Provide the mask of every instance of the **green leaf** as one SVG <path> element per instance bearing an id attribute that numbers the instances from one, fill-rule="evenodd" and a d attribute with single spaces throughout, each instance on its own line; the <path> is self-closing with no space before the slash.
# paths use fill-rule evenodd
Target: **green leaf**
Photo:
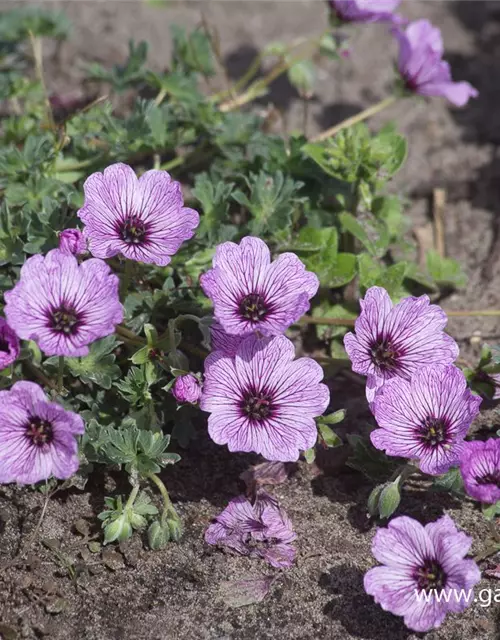
<path id="1" fill-rule="evenodd" d="M 272 234 L 274 232 L 280 232 L 290 227 L 292 213 L 301 206 L 304 200 L 298 197 L 297 193 L 302 187 L 304 183 L 295 181 L 290 177 L 284 175 L 282 171 L 278 171 L 272 175 L 262 171 L 258 174 L 250 174 L 250 178 L 245 178 L 249 191 L 249 196 L 239 190 L 233 192 L 232 198 L 250 212 L 252 217 L 249 223 L 249 228 L 252 235 Z"/>
<path id="2" fill-rule="evenodd" d="M 394 513 L 399 505 L 401 499 L 399 482 L 399 478 L 384 487 L 380 494 L 378 503 L 379 507 L 379 513 L 381 518 L 388 518 Z"/>
<path id="3" fill-rule="evenodd" d="M 448 472 L 435 478 L 432 486 L 433 490 L 441 492 L 447 492 L 458 495 L 464 495 L 464 488 L 462 476 L 458 467 L 450 469 Z"/>
<path id="4" fill-rule="evenodd" d="M 114 334 L 90 344 L 89 355 L 79 358 L 66 358 L 65 362 L 71 374 L 76 377 L 86 384 L 93 383 L 105 389 L 110 389 L 113 381 L 120 377 L 121 373 L 119 366 L 115 364 L 116 357 L 113 351 L 122 343 L 115 338 Z"/>
<path id="5" fill-rule="evenodd" d="M 348 442 L 352 449 L 352 453 L 347 461 L 347 465 L 361 472 L 369 479 L 375 482 L 385 481 L 404 461 L 400 458 L 393 457 L 389 457 L 383 452 L 374 448 L 368 440 L 356 434 L 348 434 L 347 437 Z"/>
<path id="6" fill-rule="evenodd" d="M 444 287 L 463 288 L 467 282 L 467 278 L 459 262 L 451 258 L 441 257 L 435 250 L 428 250 L 426 258 L 428 272 L 438 285 Z"/>
<path id="7" fill-rule="evenodd" d="M 408 263 L 404 262 L 397 263 L 388 267 L 383 266 L 367 254 L 363 253 L 358 256 L 358 263 L 360 280 L 360 284 L 363 290 L 365 290 L 373 286 L 380 286 L 385 288 L 388 292 L 390 296 L 397 299 L 404 295 L 403 286 L 403 281 L 405 277 Z"/>
<path id="8" fill-rule="evenodd" d="M 380 131 L 378 135 L 373 138 L 371 145 L 371 159 L 379 162 L 383 170 L 387 172 L 388 176 L 391 177 L 399 170 L 406 160 L 407 154 L 407 141 L 403 136 L 397 133 L 390 128 L 386 128 Z"/>
<path id="9" fill-rule="evenodd" d="M 308 99 L 312 97 L 315 78 L 315 68 L 313 64 L 310 60 L 301 60 L 290 67 L 287 74 L 291 85 L 296 89 L 300 96 Z"/>
<path id="10" fill-rule="evenodd" d="M 341 439 L 327 424 L 323 422 L 319 422 L 318 427 L 321 437 L 327 447 L 332 448 L 342 446 L 343 443 Z"/>
<path id="11" fill-rule="evenodd" d="M 352 321 L 358 317 L 358 311 L 352 309 L 346 304 L 331 304 L 326 300 L 322 300 L 319 305 L 313 307 L 311 315 L 315 318 L 329 318 L 342 320 L 346 320 L 346 324 L 342 325 L 320 324 L 316 325 L 316 331 L 319 339 L 326 340 L 337 337 L 343 337 L 352 325 Z"/>
<path id="12" fill-rule="evenodd" d="M 132 527 L 125 513 L 124 513 L 107 524 L 103 522 L 104 532 L 104 544 L 116 541 L 123 541 L 129 539 L 132 535 Z"/>
<path id="13" fill-rule="evenodd" d="M 375 487 L 371 492 L 368 499 L 367 504 L 368 513 L 371 517 L 375 517 L 379 515 L 379 502 L 381 494 L 385 487 L 385 484 L 380 484 Z"/>
<path id="14" fill-rule="evenodd" d="M 331 258 L 335 258 L 337 254 L 338 236 L 337 228 L 333 227 L 316 228 L 309 226 L 304 226 L 299 232 L 297 236 L 291 243 L 290 250 L 300 252 L 311 252 L 328 251 Z"/>
<path id="15" fill-rule="evenodd" d="M 193 192 L 193 196 L 201 203 L 203 213 L 197 233 L 201 238 L 205 237 L 211 242 L 216 242 L 221 239 L 221 230 L 227 236 L 226 228 L 230 228 L 233 233 L 237 230 L 233 227 L 228 227 L 230 220 L 228 214 L 230 200 L 234 186 L 234 182 L 226 183 L 219 180 L 214 182 L 207 173 L 201 173 L 196 176 Z"/>
<path id="16" fill-rule="evenodd" d="M 398 298 L 396 297 L 401 297 L 403 281 L 405 277 L 407 268 L 407 262 L 400 262 L 386 268 L 378 278 L 377 280 L 377 284 L 385 288 L 391 297 Z"/>
<path id="17" fill-rule="evenodd" d="M 341 422 L 345 419 L 346 413 L 346 409 L 342 409 L 327 415 L 320 416 L 317 420 L 321 423 L 326 424 L 336 424 Z"/>
<path id="18" fill-rule="evenodd" d="M 500 515 L 500 500 L 496 503 L 491 505 L 487 505 L 483 504 L 482 509 L 483 514 L 485 518 L 489 520 L 493 520 Z"/>
<path id="19" fill-rule="evenodd" d="M 386 253 L 390 239 L 388 231 L 385 225 L 377 223 L 375 219 L 370 220 L 366 218 L 363 220 L 358 220 L 351 214 L 347 212 L 339 213 L 339 220 L 342 226 L 343 232 L 348 232 L 360 241 L 367 250 L 374 256 L 381 257 Z"/>
<path id="20" fill-rule="evenodd" d="M 310 464 L 314 462 L 316 456 L 316 452 L 314 447 L 313 447 L 304 451 L 304 457 L 307 463 Z"/>

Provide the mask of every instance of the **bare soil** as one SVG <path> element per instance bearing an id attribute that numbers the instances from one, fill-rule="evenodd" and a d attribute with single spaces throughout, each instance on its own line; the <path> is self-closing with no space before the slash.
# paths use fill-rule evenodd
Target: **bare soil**
<path id="1" fill-rule="evenodd" d="M 374 563 L 369 549 L 375 528 L 366 518 L 364 507 L 371 485 L 345 465 L 345 448 L 322 457 L 318 465 L 296 464 L 287 483 L 273 488 L 294 522 L 300 551 L 297 565 L 279 576 L 265 602 L 238 609 L 229 608 L 219 594 L 222 583 L 244 576 L 271 575 L 274 571 L 253 560 L 226 555 L 203 544 L 203 533 L 211 519 L 243 487 L 238 475 L 259 459 L 255 456 L 231 454 L 210 442 L 203 429 L 180 463 L 163 474 L 187 530 L 181 542 L 150 553 L 138 535 L 130 543 L 92 553 L 88 541 L 99 539 L 95 515 L 103 508 L 103 496 L 128 491 L 123 474 L 94 475 L 84 491 L 73 489 L 52 498 L 37 537 L 30 539 L 39 519 L 45 497 L 28 489 L 0 487 L 0 638 L 93 640 L 247 639 L 320 639 L 413 640 L 423 637 L 407 631 L 400 620 L 382 611 L 362 589 L 362 574 Z M 498 308 L 500 304 L 500 162 L 498 147 L 500 140 L 500 2 L 424 2 L 415 0 L 402 4 L 409 18 L 427 17 L 442 29 L 449 59 L 456 79 L 467 79 L 479 89 L 480 97 L 464 110 L 453 110 L 440 100 L 398 104 L 371 122 L 375 128 L 393 117 L 409 139 L 410 157 L 392 187 L 409 195 L 412 225 L 421 226 L 429 222 L 432 189 L 444 186 L 448 197 L 445 216 L 447 254 L 464 263 L 470 280 L 465 290 L 447 297 L 442 304 L 454 309 Z M 48 45 L 48 85 L 55 91 L 79 90 L 85 62 L 119 63 L 125 57 L 129 38 L 148 40 L 152 65 L 162 69 L 169 59 L 171 23 L 196 26 L 201 8 L 220 33 L 223 52 L 231 77 L 237 77 L 265 43 L 318 34 L 324 28 L 326 12 L 322 2 L 237 0 L 222 2 L 177 2 L 161 8 L 138 2 L 50 2 L 65 10 L 74 24 L 74 35 L 54 60 Z M 330 126 L 385 96 L 391 78 L 394 49 L 382 26 L 359 28 L 348 61 L 324 64 L 318 80 L 317 94 L 311 106 L 310 133 Z M 474 539 L 473 553 L 481 550 L 488 532 L 477 506 L 417 487 L 406 493 L 398 511 L 426 522 L 448 512 Z M 425 635 L 429 640 L 500 639 L 500 606 L 481 607 L 478 602 L 460 616 L 450 616 L 440 629 Z M 330 382 L 333 408 L 348 407 L 348 419 L 339 432 L 360 431 L 369 418 L 362 387 L 338 377 Z M 449 328 L 467 358 L 476 357 L 478 337 L 495 344 L 500 336 L 498 318 L 451 318 Z M 255 108 L 274 102 L 284 111 L 288 129 L 302 126 L 302 103 L 291 86 L 282 78 L 271 87 L 271 94 Z M 500 419 L 493 406 L 487 405 L 475 427 L 497 431 Z M 483 579 L 480 588 L 500 589 L 500 582 Z M 499 562 L 498 557 L 482 564 L 482 569 Z M 0 8 L 11 8 L 14 3 L 3 3 Z M 224 86 L 220 77 L 213 88 Z"/>

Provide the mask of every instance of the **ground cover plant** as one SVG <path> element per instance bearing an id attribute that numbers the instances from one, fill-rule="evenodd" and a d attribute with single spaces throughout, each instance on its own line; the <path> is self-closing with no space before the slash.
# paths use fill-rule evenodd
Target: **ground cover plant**
<path id="1" fill-rule="evenodd" d="M 228 89 L 208 97 L 202 88 L 219 63 L 216 33 L 208 24 L 191 33 L 175 29 L 172 62 L 162 75 L 147 69 L 147 44 L 130 44 L 129 58 L 120 68 L 89 67 L 89 80 L 108 92 L 83 105 L 45 91 L 41 38 L 65 39 L 70 28 L 62 15 L 28 8 L 5 14 L 0 24 L 3 68 L 2 93 L 9 107 L 2 119 L 0 241 L 2 308 L 1 333 L 0 482 L 30 485 L 45 495 L 44 512 L 57 491 L 82 489 L 93 474 L 118 467 L 129 480 L 129 493 L 103 496 L 101 544 L 120 543 L 144 532 L 151 551 L 179 541 L 185 527 L 167 491 L 169 466 L 179 462 L 200 429 L 231 452 L 255 452 L 268 462 L 266 485 L 282 480 L 283 463 L 313 459 L 324 448 L 350 447 L 348 464 L 367 475 L 374 484 L 366 509 L 379 526 L 372 549 L 379 564 L 365 575 L 365 591 L 414 631 L 426 631 L 442 624 L 447 613 L 465 609 L 481 576 L 478 563 L 500 550 L 497 530 L 500 460 L 498 433 L 479 438 L 469 433 L 483 398 L 495 398 L 500 366 L 495 347 L 485 347 L 478 365 L 462 367 L 456 341 L 444 331 L 448 315 L 437 303 L 445 293 L 465 283 L 460 265 L 437 250 L 427 250 L 425 267 L 417 262 L 402 198 L 390 193 L 390 181 L 405 161 L 407 143 L 394 124 L 373 134 L 363 121 L 394 101 L 442 97 L 461 107 L 478 92 L 466 82 L 452 82 L 439 31 L 424 19 L 408 24 L 397 12 L 397 3 L 331 2 L 328 28 L 313 42 L 271 45 L 262 55 L 277 58 L 269 77 L 255 79 L 256 65 Z M 311 138 L 303 131 L 286 138 L 268 133 L 269 122 L 250 108 L 276 74 L 286 73 L 303 98 L 306 121 L 317 56 L 331 56 L 341 63 L 348 50 L 348 29 L 382 20 L 400 48 L 393 93 L 376 106 Z M 233 499 L 206 529 L 206 543 L 284 569 L 295 563 L 300 541 L 278 500 L 258 486 Z M 476 499 L 493 531 L 476 561 L 466 557 L 472 540 L 447 516 L 425 526 L 397 510 L 405 484 L 415 477 L 428 479 L 436 488 Z M 366 378 L 366 396 L 373 418 L 369 436 L 338 437 L 334 427 L 345 419 L 344 410 L 332 411 L 328 379 L 348 370 Z M 273 580 L 249 585 L 248 603 L 264 598 Z M 439 599 L 440 590 L 468 592 L 460 601 Z M 124 93 L 134 94 L 134 102 L 122 103 Z M 299 331 L 306 348 L 297 348 Z"/>

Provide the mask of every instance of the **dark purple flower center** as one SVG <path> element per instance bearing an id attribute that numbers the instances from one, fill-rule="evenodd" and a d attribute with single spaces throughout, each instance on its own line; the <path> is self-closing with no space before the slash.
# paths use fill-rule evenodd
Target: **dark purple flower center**
<path id="1" fill-rule="evenodd" d="M 397 360 L 400 354 L 391 341 L 387 338 L 378 338 L 370 347 L 370 354 L 372 363 L 382 371 L 388 372 L 397 369 L 398 364 Z"/>
<path id="2" fill-rule="evenodd" d="M 430 591 L 436 589 L 443 589 L 446 584 L 447 577 L 443 569 L 439 563 L 434 560 L 426 560 L 423 566 L 416 571 L 415 576 L 419 589 L 425 591 Z"/>
<path id="3" fill-rule="evenodd" d="M 0 338 L 0 352 L 10 353 L 10 346 L 8 342 L 2 338 Z"/>
<path id="4" fill-rule="evenodd" d="M 271 396 L 265 392 L 259 392 L 251 390 L 245 394 L 240 406 L 244 416 L 256 421 L 261 421 L 271 416 L 274 409 Z"/>
<path id="5" fill-rule="evenodd" d="M 500 470 L 495 469 L 493 472 L 484 474 L 484 475 L 475 478 L 477 483 L 480 485 L 492 484 L 499 488 L 500 488 Z"/>
<path id="6" fill-rule="evenodd" d="M 39 417 L 31 417 L 26 427 L 26 437 L 36 446 L 41 447 L 46 444 L 50 444 L 53 439 L 53 430 L 50 422 Z"/>
<path id="7" fill-rule="evenodd" d="M 264 319 L 270 310 L 264 299 L 260 294 L 253 293 L 244 297 L 239 304 L 239 311 L 242 317 L 253 322 L 258 322 Z"/>
<path id="8" fill-rule="evenodd" d="M 128 244 L 141 244 L 146 241 L 147 231 L 147 226 L 138 216 L 131 216 L 124 219 L 119 225 L 119 234 L 123 241 Z"/>
<path id="9" fill-rule="evenodd" d="M 448 442 L 448 434 L 449 428 L 446 420 L 442 418 L 436 418 L 432 416 L 428 416 L 422 421 L 419 433 L 419 437 L 422 443 L 433 448 L 444 445 Z"/>
<path id="10" fill-rule="evenodd" d="M 50 315 L 50 326 L 53 331 L 66 335 L 75 335 L 81 323 L 81 319 L 79 315 L 71 306 L 65 305 L 61 305 L 61 306 L 53 310 Z"/>

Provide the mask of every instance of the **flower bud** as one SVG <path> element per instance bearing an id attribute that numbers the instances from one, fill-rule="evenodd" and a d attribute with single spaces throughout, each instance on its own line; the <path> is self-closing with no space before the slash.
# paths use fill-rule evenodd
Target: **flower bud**
<path id="1" fill-rule="evenodd" d="M 201 395 L 201 386 L 199 380 L 192 374 L 189 374 L 177 377 L 172 392 L 177 401 L 183 403 L 196 403 L 199 399 Z"/>
<path id="2" fill-rule="evenodd" d="M 170 538 L 170 532 L 168 526 L 163 526 L 160 522 L 156 520 L 150 526 L 148 530 L 148 539 L 149 547 L 153 550 L 157 550 L 165 546 L 169 542 Z"/>
<path id="3" fill-rule="evenodd" d="M 182 536 L 183 531 L 182 526 L 180 519 L 178 517 L 174 518 L 168 518 L 167 521 L 171 539 L 175 542 L 178 542 Z"/>
<path id="4" fill-rule="evenodd" d="M 77 229 L 65 229 L 59 235 L 59 248 L 62 252 L 76 256 L 86 252 L 87 248 L 86 241 L 81 231 Z"/>
<path id="5" fill-rule="evenodd" d="M 116 541 L 122 541 L 126 540 L 132 536 L 132 528 L 125 513 L 121 515 L 109 524 L 105 526 L 105 531 L 104 542 L 105 544 Z"/>

